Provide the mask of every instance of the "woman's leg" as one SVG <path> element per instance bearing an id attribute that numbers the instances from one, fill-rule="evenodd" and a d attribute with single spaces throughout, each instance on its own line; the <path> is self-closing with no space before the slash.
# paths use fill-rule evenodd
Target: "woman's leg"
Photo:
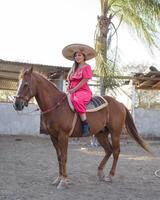
<path id="1" fill-rule="evenodd" d="M 86 113 L 80 113 L 81 122 L 82 121 L 84 121 L 88 118 L 86 118 Z"/>
<path id="2" fill-rule="evenodd" d="M 85 93 L 83 93 L 83 96 L 81 92 L 77 92 L 72 94 L 71 95 L 71 100 L 77 113 L 79 113 L 81 120 L 82 128 L 82 132 L 83 136 L 87 136 L 89 135 L 89 131 L 90 129 L 87 121 L 86 112 L 86 106 L 89 101 L 91 97 Z"/>
<path id="3" fill-rule="evenodd" d="M 86 113 L 79 113 L 81 120 L 82 132 L 83 136 L 88 136 L 89 134 L 90 127 L 89 126 L 88 121 L 87 123 Z"/>

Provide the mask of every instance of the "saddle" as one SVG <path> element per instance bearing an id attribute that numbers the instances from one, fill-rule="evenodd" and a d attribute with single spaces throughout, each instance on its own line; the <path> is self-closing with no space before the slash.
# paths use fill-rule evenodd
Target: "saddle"
<path id="1" fill-rule="evenodd" d="M 86 111 L 87 112 L 94 112 L 100 110 L 108 105 L 108 103 L 106 99 L 105 99 L 101 96 L 93 96 L 87 106 Z M 68 102 L 71 109 L 71 110 L 75 112 L 74 106 L 73 105 L 70 99 L 70 94 L 67 94 Z"/>

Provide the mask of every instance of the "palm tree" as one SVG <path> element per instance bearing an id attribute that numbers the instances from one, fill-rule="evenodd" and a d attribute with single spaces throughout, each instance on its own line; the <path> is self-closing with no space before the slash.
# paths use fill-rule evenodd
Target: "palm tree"
<path id="1" fill-rule="evenodd" d="M 116 63 L 117 53 L 117 46 L 113 53 L 111 50 L 111 43 L 113 35 L 118 36 L 117 31 L 122 22 L 126 24 L 135 31 L 135 32 L 144 42 L 148 44 L 149 48 L 156 46 L 157 48 L 156 42 L 157 32 L 158 34 L 157 28 L 159 24 L 160 20 L 160 0 L 100 0 L 101 8 L 101 14 L 98 18 L 97 28 L 95 34 L 95 48 L 99 55 L 96 58 L 96 68 L 95 72 L 101 77 L 101 94 L 104 95 L 106 88 L 113 89 L 117 84 L 116 80 L 112 77 L 116 75 L 117 71 Z M 120 21 L 116 27 L 115 25 L 115 19 Z"/>

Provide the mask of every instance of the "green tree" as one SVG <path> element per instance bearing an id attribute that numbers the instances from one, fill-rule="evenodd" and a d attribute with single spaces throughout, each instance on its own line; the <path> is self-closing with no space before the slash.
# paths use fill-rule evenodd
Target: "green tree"
<path id="1" fill-rule="evenodd" d="M 101 94 L 104 95 L 106 88 L 112 89 L 118 85 L 116 81 L 113 77 L 117 74 L 117 66 L 116 59 L 117 57 L 118 43 L 115 50 L 111 49 L 111 43 L 113 35 L 118 36 L 117 31 L 120 25 L 123 23 L 127 24 L 138 36 L 143 41 L 149 45 L 147 46 L 151 49 L 154 46 L 156 46 L 157 32 L 158 34 L 157 27 L 159 26 L 160 18 L 160 0 L 100 0 L 101 8 L 101 14 L 98 18 L 97 28 L 95 34 L 95 48 L 98 53 L 96 60 L 96 66 L 95 73 L 101 77 Z M 117 26 L 114 24 L 118 21 Z"/>

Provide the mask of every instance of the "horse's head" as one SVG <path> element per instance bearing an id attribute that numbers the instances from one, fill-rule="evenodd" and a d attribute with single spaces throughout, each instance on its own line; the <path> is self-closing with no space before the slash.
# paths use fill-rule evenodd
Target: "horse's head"
<path id="1" fill-rule="evenodd" d="M 32 74 L 32 70 L 34 69 L 30 68 L 28 69 L 24 69 L 22 73 L 21 74 L 18 87 L 17 90 L 16 97 L 15 95 L 15 100 L 13 105 L 15 109 L 16 110 L 20 111 L 23 110 L 24 106 L 28 106 L 28 103 L 30 100 L 35 94 L 33 85 Z"/>

